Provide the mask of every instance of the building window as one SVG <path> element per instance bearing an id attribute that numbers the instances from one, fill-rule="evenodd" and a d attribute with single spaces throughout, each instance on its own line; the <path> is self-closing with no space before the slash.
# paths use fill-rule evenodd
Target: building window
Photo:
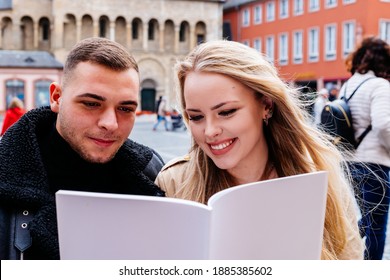
<path id="1" fill-rule="evenodd" d="M 6 107 L 8 110 L 8 107 L 12 99 L 12 98 L 17 97 L 24 102 L 25 92 L 25 85 L 24 81 L 16 79 L 11 79 L 13 80 L 7 80 L 6 83 Z"/>
<path id="2" fill-rule="evenodd" d="M 148 40 L 154 40 L 155 38 L 155 28 L 154 21 L 150 20 L 148 24 Z"/>
<path id="3" fill-rule="evenodd" d="M 132 39 L 137 40 L 139 37 L 139 22 L 135 20 L 135 21 L 132 22 Z"/>
<path id="4" fill-rule="evenodd" d="M 284 34 L 280 34 L 279 39 L 279 63 L 280 65 L 284 65 L 288 64 L 288 34 L 286 33 L 282 33 Z"/>
<path id="5" fill-rule="evenodd" d="M 320 9 L 320 5 L 319 0 L 309 0 L 309 11 L 311 12 L 318 11 Z"/>
<path id="6" fill-rule="evenodd" d="M 250 22 L 250 13 L 248 8 L 242 11 L 242 26 L 245 27 L 249 26 Z"/>
<path id="7" fill-rule="evenodd" d="M 242 43 L 243 44 L 249 47 L 250 45 L 250 44 L 249 40 L 243 40 Z"/>
<path id="8" fill-rule="evenodd" d="M 380 26 L 379 30 L 380 38 L 390 44 L 390 20 L 388 21 L 384 20 L 380 22 Z"/>
<path id="9" fill-rule="evenodd" d="M 290 0 L 280 0 L 279 5 L 279 16 L 281 19 L 286 18 L 288 17 L 289 11 L 289 3 L 288 1 Z"/>
<path id="10" fill-rule="evenodd" d="M 196 37 L 197 43 L 198 45 L 205 42 L 205 35 L 203 34 L 197 34 Z"/>
<path id="11" fill-rule="evenodd" d="M 302 63 L 303 59 L 303 32 L 301 31 L 295 31 L 293 34 L 293 60 L 295 64 L 298 64 Z"/>
<path id="12" fill-rule="evenodd" d="M 357 1 L 355 0 L 343 0 L 343 4 L 349 4 L 354 3 Z"/>
<path id="13" fill-rule="evenodd" d="M 294 0 L 294 15 L 302 15 L 304 11 L 304 4 L 303 0 Z"/>
<path id="14" fill-rule="evenodd" d="M 50 36 L 50 23 L 48 19 L 47 18 L 43 18 L 40 20 L 41 32 L 41 40 L 44 41 L 48 41 Z"/>
<path id="15" fill-rule="evenodd" d="M 261 24 L 262 22 L 262 6 L 260 5 L 258 5 L 254 7 L 254 24 Z"/>
<path id="16" fill-rule="evenodd" d="M 181 42 L 185 42 L 187 40 L 186 36 L 188 27 L 186 23 L 184 22 L 183 21 L 180 25 L 179 36 L 179 41 Z"/>
<path id="17" fill-rule="evenodd" d="M 270 22 L 275 20 L 275 2 L 273 1 L 269 1 L 271 2 L 267 2 L 266 9 L 266 19 L 269 23 Z"/>
<path id="18" fill-rule="evenodd" d="M 12 4 L 12 0 L 1 0 L 0 3 L 0 10 L 7 9 L 12 9 L 13 5 Z"/>
<path id="19" fill-rule="evenodd" d="M 259 52 L 261 52 L 261 40 L 260 38 L 256 38 L 253 43 L 253 45 L 254 49 L 255 49 Z"/>
<path id="20" fill-rule="evenodd" d="M 325 59 L 328 60 L 335 60 L 336 58 L 336 25 L 329 25 L 325 27 Z"/>
<path id="21" fill-rule="evenodd" d="M 333 8 L 337 6 L 337 0 L 325 0 L 325 8 Z"/>
<path id="22" fill-rule="evenodd" d="M 107 22 L 105 18 L 100 18 L 99 21 L 99 37 L 101 37 L 105 38 L 107 35 Z"/>
<path id="23" fill-rule="evenodd" d="M 268 60 L 270 63 L 273 63 L 275 59 L 274 54 L 274 37 L 272 36 L 268 36 L 266 39 L 266 48 L 265 52 Z"/>
<path id="24" fill-rule="evenodd" d="M 308 53 L 309 57 L 308 58 L 310 62 L 317 62 L 319 58 L 319 29 L 317 28 L 310 28 L 308 34 Z"/>
<path id="25" fill-rule="evenodd" d="M 35 95 L 35 107 L 47 106 L 50 105 L 50 97 L 49 88 L 52 81 L 48 80 L 39 80 L 35 82 L 35 89 L 34 87 Z"/>
<path id="26" fill-rule="evenodd" d="M 354 50 L 355 46 L 355 23 L 353 22 L 345 22 L 343 26 L 343 55 L 346 56 Z"/>

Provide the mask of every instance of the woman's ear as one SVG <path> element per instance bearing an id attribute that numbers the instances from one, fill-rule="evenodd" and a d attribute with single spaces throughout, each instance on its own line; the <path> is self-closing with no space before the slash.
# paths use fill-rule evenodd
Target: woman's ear
<path id="1" fill-rule="evenodd" d="M 50 85 L 49 89 L 50 91 L 50 106 L 52 111 L 58 113 L 59 111 L 60 100 L 62 95 L 62 91 L 61 87 L 58 83 L 54 82 Z"/>
<path id="2" fill-rule="evenodd" d="M 269 118 L 271 117 L 273 112 L 274 104 L 271 98 L 264 96 L 262 97 L 262 101 L 265 107 L 264 110 L 265 108 L 265 116 L 263 117 L 267 117 Z"/>

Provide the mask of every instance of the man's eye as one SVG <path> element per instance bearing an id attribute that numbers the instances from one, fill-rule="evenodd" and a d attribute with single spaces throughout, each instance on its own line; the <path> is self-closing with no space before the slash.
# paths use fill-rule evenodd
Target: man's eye
<path id="1" fill-rule="evenodd" d="M 128 113 L 135 112 L 135 108 L 129 107 L 119 107 L 118 110 L 123 112 Z"/>
<path id="2" fill-rule="evenodd" d="M 85 106 L 90 107 L 95 107 L 100 106 L 100 104 L 96 102 L 91 102 L 85 101 L 83 102 L 82 102 Z"/>
<path id="3" fill-rule="evenodd" d="M 199 121 L 203 118 L 203 116 L 199 115 L 198 115 L 194 116 L 189 116 L 189 120 L 192 121 L 196 121 L 194 122 Z"/>
<path id="4" fill-rule="evenodd" d="M 236 112 L 238 110 L 236 109 L 233 109 L 229 110 L 221 111 L 219 114 L 223 116 L 228 116 Z"/>

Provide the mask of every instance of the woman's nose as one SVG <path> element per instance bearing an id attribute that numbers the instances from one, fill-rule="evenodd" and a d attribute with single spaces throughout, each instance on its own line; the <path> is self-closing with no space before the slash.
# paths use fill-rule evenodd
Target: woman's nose
<path id="1" fill-rule="evenodd" d="M 217 122 L 213 120 L 210 120 L 206 122 L 205 133 L 206 136 L 209 137 L 214 137 L 220 135 L 222 131 L 222 129 L 218 123 L 219 122 Z"/>

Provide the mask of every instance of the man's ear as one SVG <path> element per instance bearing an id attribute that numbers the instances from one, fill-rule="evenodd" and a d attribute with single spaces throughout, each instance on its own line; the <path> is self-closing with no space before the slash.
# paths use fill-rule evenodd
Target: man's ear
<path id="1" fill-rule="evenodd" d="M 62 90 L 60 85 L 58 83 L 54 82 L 52 82 L 49 88 L 50 92 L 50 106 L 52 111 L 58 113 L 59 111 L 59 107 L 62 94 Z"/>

